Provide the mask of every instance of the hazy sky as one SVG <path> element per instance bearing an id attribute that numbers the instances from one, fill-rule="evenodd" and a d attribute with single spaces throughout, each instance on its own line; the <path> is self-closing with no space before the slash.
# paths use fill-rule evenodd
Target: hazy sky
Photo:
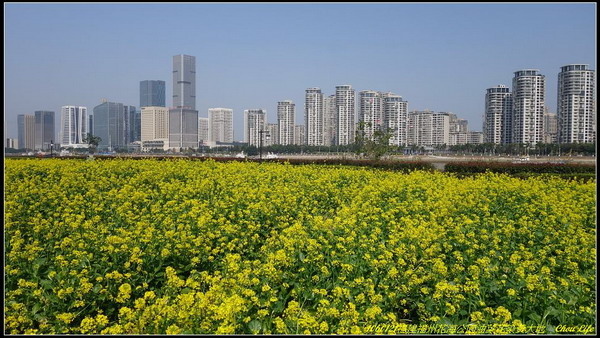
<path id="1" fill-rule="evenodd" d="M 470 3 L 440 4 L 365 3 L 297 4 L 192 4 L 186 3 L 112 4 L 31 4 L 5 3 L 4 41 L 5 71 L 5 137 L 17 138 L 17 114 L 32 114 L 37 110 L 52 110 L 56 112 L 57 135 L 60 122 L 60 107 L 64 105 L 84 105 L 90 113 L 102 98 L 139 107 L 139 81 L 144 80 L 166 80 L 167 107 L 172 104 L 172 55 L 185 54 L 196 56 L 196 92 L 198 115 L 205 118 L 209 107 L 233 108 L 235 140 L 243 139 L 243 109 L 266 108 L 269 122 L 275 122 L 277 101 L 292 99 L 296 105 L 296 122 L 304 125 L 304 93 L 306 88 L 319 86 L 326 95 L 334 94 L 336 85 L 349 84 L 358 90 L 392 91 L 408 102 L 409 111 L 426 109 L 451 112 L 469 120 L 470 130 L 482 130 L 485 89 L 500 84 L 511 86 L 513 72 L 522 69 L 538 69 L 546 78 L 546 103 L 551 112 L 556 112 L 557 75 L 561 66 L 574 63 L 588 64 L 596 70 L 596 3 L 474 4 Z"/>

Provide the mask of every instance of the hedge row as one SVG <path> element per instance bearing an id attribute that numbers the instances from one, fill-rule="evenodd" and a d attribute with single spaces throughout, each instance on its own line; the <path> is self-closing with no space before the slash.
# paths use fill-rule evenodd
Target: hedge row
<path id="1" fill-rule="evenodd" d="M 483 173 L 488 171 L 498 173 L 514 174 L 521 173 L 550 173 L 565 174 L 588 173 L 595 173 L 596 168 L 595 164 L 556 163 L 517 163 L 495 162 L 480 162 L 475 161 L 471 162 L 451 162 L 445 165 L 445 172 L 462 173 Z"/>
<path id="2" fill-rule="evenodd" d="M 286 163 L 294 165 L 321 164 L 319 165 L 335 165 L 358 166 L 377 168 L 399 171 L 423 170 L 430 171 L 435 170 L 432 164 L 426 162 L 412 161 L 401 161 L 371 160 L 349 159 L 313 159 L 309 158 L 303 159 L 265 159 L 261 160 L 257 159 L 245 159 L 226 157 L 208 157 L 206 158 L 200 157 L 194 159 L 210 159 L 218 162 L 231 161 L 273 162 Z"/>

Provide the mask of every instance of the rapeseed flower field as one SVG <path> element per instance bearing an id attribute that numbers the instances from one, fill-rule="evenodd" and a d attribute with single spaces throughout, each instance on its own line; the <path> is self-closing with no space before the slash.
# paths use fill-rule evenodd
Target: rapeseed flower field
<path id="1" fill-rule="evenodd" d="M 559 325 L 586 325 L 595 323 L 596 309 L 596 183 L 547 177 L 520 179 L 493 173 L 462 179 L 445 173 L 417 171 L 402 173 L 371 169 L 312 165 L 300 166 L 263 163 L 225 163 L 188 161 L 124 160 L 89 161 L 46 159 L 5 159 L 5 331 L 14 334 L 135 334 L 326 333 L 347 334 L 366 333 L 371 325 L 390 325 L 392 334 L 420 324 L 490 325 L 498 333 L 524 333 L 528 326 L 542 326 L 549 334 Z"/>

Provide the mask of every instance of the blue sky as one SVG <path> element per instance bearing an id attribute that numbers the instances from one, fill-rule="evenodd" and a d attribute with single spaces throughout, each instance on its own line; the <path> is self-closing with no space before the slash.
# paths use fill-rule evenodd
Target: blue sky
<path id="1" fill-rule="evenodd" d="M 5 136 L 17 138 L 16 123 L 18 114 L 32 114 L 36 110 L 55 110 L 57 131 L 60 123 L 60 107 L 64 105 L 84 105 L 90 111 L 104 99 L 139 106 L 139 82 L 143 80 L 165 80 L 167 87 L 167 106 L 172 104 L 172 55 L 185 54 L 196 56 L 197 80 L 197 107 L 200 116 L 207 116 L 207 108 L 222 107 L 234 109 L 234 132 L 236 141 L 243 138 L 243 109 L 266 108 L 269 121 L 275 123 L 277 101 L 292 99 L 296 105 L 296 123 L 304 123 L 304 90 L 310 87 L 320 87 L 326 95 L 333 94 L 336 85 L 349 84 L 358 90 L 390 91 L 402 96 L 408 103 L 409 110 L 449 111 L 469 120 L 470 130 L 482 130 L 485 89 L 500 84 L 511 86 L 513 72 L 522 69 L 539 69 L 546 77 L 546 103 L 551 112 L 556 112 L 557 75 L 563 65 L 575 63 L 589 64 L 591 69 L 596 69 L 596 3 L 499 4 L 403 4 L 399 3 L 363 4 L 352 3 L 242 4 L 137 3 L 125 4 L 31 4 L 5 3 L 4 43 L 5 51 Z"/>

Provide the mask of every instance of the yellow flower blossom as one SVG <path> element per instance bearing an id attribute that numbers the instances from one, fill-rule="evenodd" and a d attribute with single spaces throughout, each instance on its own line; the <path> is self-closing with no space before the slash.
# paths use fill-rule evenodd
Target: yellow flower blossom
<path id="1" fill-rule="evenodd" d="M 263 334 L 371 334 L 379 324 L 390 324 L 381 332 L 406 334 L 425 331 L 426 323 L 471 323 L 467 331 L 489 324 L 491 333 L 524 333 L 544 317 L 544 324 L 574 326 L 595 320 L 596 242 L 596 179 L 576 180 L 550 176 L 518 178 L 492 172 L 465 178 L 446 173 L 416 170 L 407 172 L 361 167 L 268 163 L 138 159 L 90 160 L 5 158 L 5 327 L 8 334 L 249 334 L 257 331 Z"/>

